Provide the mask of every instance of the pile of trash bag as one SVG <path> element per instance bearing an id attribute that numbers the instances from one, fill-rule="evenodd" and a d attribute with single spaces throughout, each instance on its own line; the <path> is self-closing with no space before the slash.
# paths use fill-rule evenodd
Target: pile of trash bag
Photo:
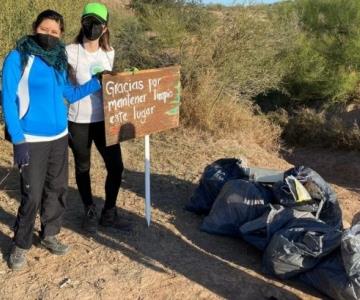
<path id="1" fill-rule="evenodd" d="M 197 188 L 194 192 L 186 209 L 205 216 L 200 229 L 205 232 L 241 238 L 263 252 L 263 269 L 265 273 L 283 279 L 301 280 L 334 299 L 360 299 L 360 224 L 344 231 L 342 223 L 342 212 L 336 195 L 329 184 L 313 169 L 303 166 L 297 166 L 286 171 L 282 171 L 248 167 L 244 165 L 241 159 L 219 159 L 206 167 Z"/>

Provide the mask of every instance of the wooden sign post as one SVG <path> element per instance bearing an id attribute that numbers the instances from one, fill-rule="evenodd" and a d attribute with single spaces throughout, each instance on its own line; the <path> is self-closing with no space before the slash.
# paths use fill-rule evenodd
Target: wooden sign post
<path id="1" fill-rule="evenodd" d="M 180 86 L 180 68 L 176 66 L 165 68 L 139 71 L 135 73 L 128 72 L 112 74 L 107 74 L 103 76 L 103 90 L 106 144 L 107 146 L 133 138 L 145 136 L 145 213 L 148 225 L 150 224 L 151 216 L 150 193 L 150 143 L 149 134 L 162 131 L 179 126 Z"/>

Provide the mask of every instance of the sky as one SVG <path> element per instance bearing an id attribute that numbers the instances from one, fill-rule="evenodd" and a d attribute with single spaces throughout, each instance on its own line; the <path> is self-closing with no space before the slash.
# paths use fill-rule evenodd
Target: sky
<path id="1" fill-rule="evenodd" d="M 279 0 L 234 0 L 203 0 L 201 1 L 205 4 L 212 3 L 219 3 L 225 5 L 230 5 L 235 3 L 236 4 L 240 4 L 244 2 L 249 3 L 249 2 L 254 3 L 272 3 L 279 2 Z"/>

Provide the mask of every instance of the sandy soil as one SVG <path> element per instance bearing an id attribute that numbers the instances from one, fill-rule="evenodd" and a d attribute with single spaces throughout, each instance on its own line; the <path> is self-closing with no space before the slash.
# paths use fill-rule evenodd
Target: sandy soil
<path id="1" fill-rule="evenodd" d="M 72 164 L 70 170 L 70 184 L 67 210 L 60 238 L 72 246 L 72 251 L 64 257 L 54 256 L 36 245 L 37 240 L 35 232 L 34 245 L 28 254 L 28 266 L 22 271 L 14 272 L 8 269 L 6 261 L 11 245 L 12 227 L 19 202 L 18 175 L 14 169 L 0 188 L 0 248 L 3 258 L 0 264 L 0 299 L 224 299 L 324 299 L 319 293 L 303 285 L 292 282 L 282 282 L 264 275 L 261 270 L 261 253 L 241 240 L 211 235 L 199 231 L 202 218 L 183 210 L 205 166 L 218 158 L 227 157 L 242 157 L 252 166 L 286 169 L 292 164 L 305 164 L 311 166 L 332 183 L 340 199 L 346 221 L 350 223 L 360 208 L 359 185 L 360 164 L 357 154 L 304 149 L 282 152 L 285 160 L 254 145 L 246 145 L 245 141 L 224 139 L 215 140 L 209 136 L 179 129 L 152 136 L 152 189 L 153 217 L 151 227 L 147 227 L 144 218 L 144 203 L 143 144 L 141 139 L 122 143 L 123 154 L 126 170 L 122 187 L 117 203 L 120 215 L 134 223 L 132 232 L 126 233 L 112 229 L 101 228 L 96 235 L 87 235 L 81 229 L 82 207 L 75 183 Z M 94 150 L 92 169 L 93 192 L 100 212 L 103 202 L 104 169 L 98 153 Z M 0 182 L 11 169 L 11 146 L 0 139 Z M 35 227 L 39 229 L 39 219 Z"/>

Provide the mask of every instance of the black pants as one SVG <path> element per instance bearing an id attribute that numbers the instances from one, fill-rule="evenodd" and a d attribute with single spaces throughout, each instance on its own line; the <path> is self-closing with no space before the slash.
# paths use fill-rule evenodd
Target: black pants
<path id="1" fill-rule="evenodd" d="M 70 142 L 70 146 L 73 152 L 75 161 L 75 169 L 77 186 L 83 202 L 86 207 L 93 204 L 90 179 L 91 151 L 92 141 L 94 143 L 105 163 L 107 174 L 105 185 L 105 202 L 104 209 L 109 209 L 115 206 L 117 197 L 121 184 L 123 169 L 123 165 L 120 145 L 118 144 L 106 147 L 105 140 L 105 133 L 104 122 L 88 123 L 79 123 L 69 122 Z"/>
<path id="2" fill-rule="evenodd" d="M 61 228 L 63 216 L 65 209 L 68 184 L 68 137 L 66 136 L 57 140 L 48 142 L 43 142 L 29 143 L 30 151 L 30 165 L 20 168 L 21 198 L 21 203 L 18 212 L 14 228 L 15 230 L 14 241 L 17 246 L 24 249 L 29 249 L 32 244 L 33 230 L 37 212 L 40 208 L 41 230 L 41 236 L 50 236 L 58 234 Z"/>

